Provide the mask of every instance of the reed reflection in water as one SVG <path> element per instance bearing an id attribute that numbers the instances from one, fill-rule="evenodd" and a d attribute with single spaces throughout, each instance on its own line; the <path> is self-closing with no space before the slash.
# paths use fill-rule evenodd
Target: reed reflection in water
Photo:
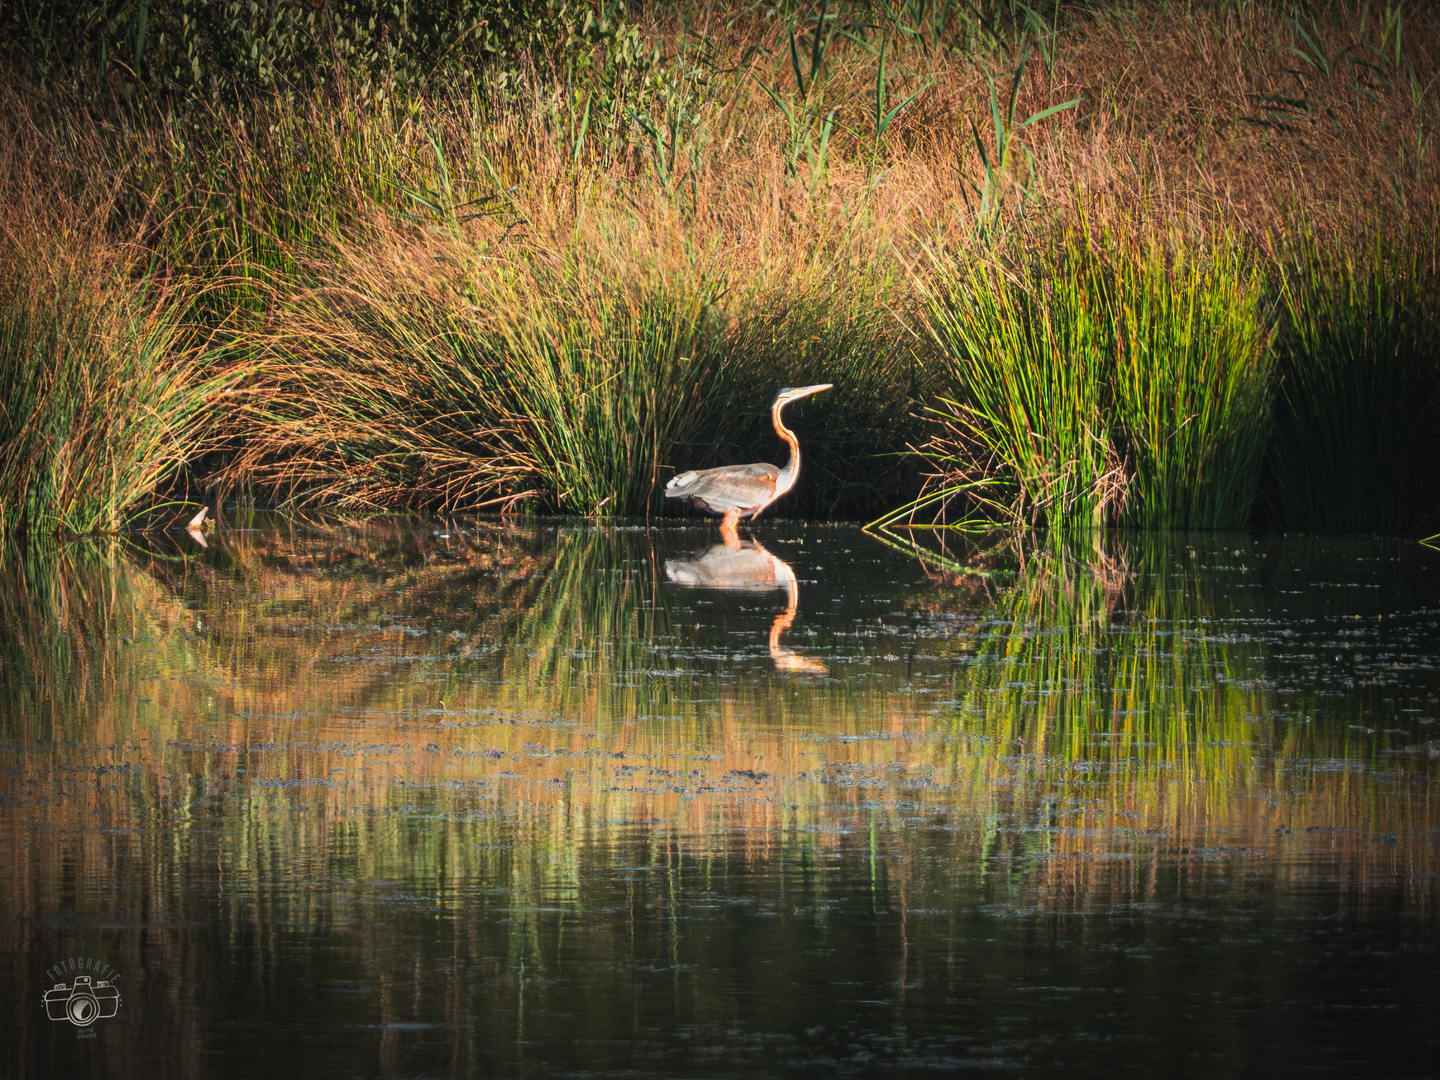
<path id="1" fill-rule="evenodd" d="M 0 981 L 8 990 L 7 1072 L 214 1075 L 860 1074 L 945 1068 L 1294 1072 L 1343 1060 L 1378 1075 L 1422 1073 L 1433 1053 L 1440 703 L 1437 560 L 1422 549 L 1380 542 L 1188 537 L 1026 550 L 1004 542 L 920 560 L 848 529 L 766 529 L 766 544 L 686 556 L 698 532 L 549 525 L 438 530 L 385 521 L 356 526 L 295 525 L 213 534 L 207 550 L 70 549 L 9 556 L 0 579 L 0 863 Z M 96 956 L 119 971 L 122 1011 L 83 1042 L 40 1008 L 49 968 L 66 956 Z M 724 579 L 727 559 L 752 568 L 754 588 L 678 585 Z M 780 634 L 803 635 L 803 655 L 780 649 Z M 786 655 L 825 667 L 795 676 Z"/>

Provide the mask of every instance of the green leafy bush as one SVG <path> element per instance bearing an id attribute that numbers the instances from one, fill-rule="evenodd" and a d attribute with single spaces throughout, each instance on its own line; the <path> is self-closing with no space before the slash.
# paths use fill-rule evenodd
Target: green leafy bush
<path id="1" fill-rule="evenodd" d="M 622 94 L 656 59 L 626 20 L 623 5 L 562 0 L 339 0 L 311 6 L 279 0 L 125 0 L 114 6 L 95 0 L 21 0 L 0 12 L 0 60 L 41 86 L 54 84 L 81 94 L 97 93 L 113 82 L 124 96 L 225 102 L 265 93 L 311 94 L 330 81 L 345 80 L 360 88 L 361 101 L 417 93 L 440 82 L 450 91 L 470 85 L 504 94 L 538 82 L 548 86 L 598 74 L 610 100 Z"/>

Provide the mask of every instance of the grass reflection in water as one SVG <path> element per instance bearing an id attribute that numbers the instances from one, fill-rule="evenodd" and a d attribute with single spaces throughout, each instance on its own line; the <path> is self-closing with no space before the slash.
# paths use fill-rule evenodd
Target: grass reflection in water
<path id="1" fill-rule="evenodd" d="M 1290 1008 L 1322 992 L 1325 946 L 1312 939 L 1305 915 L 1378 930 L 1433 956 L 1436 874 L 1437 562 L 1410 546 L 1243 537 L 990 546 L 925 563 L 893 553 L 853 530 L 773 527 L 746 554 L 775 579 L 742 588 L 699 573 L 712 534 L 558 524 L 437 529 L 381 520 L 361 525 L 296 524 L 224 533 L 205 551 L 69 549 L 10 555 L 0 582 L 4 669 L 0 695 L 0 851 L 17 871 L 0 891 L 6 918 L 0 961 L 25 992 L 15 998 L 13 1072 L 30 1075 L 70 1037 L 33 1008 L 55 956 L 93 950 L 127 973 L 126 1024 L 105 1032 L 112 1060 L 142 1069 L 157 1046 L 176 1046 L 196 1076 L 212 1053 L 242 1052 L 278 1074 L 558 1069 L 706 1072 L 716 1052 L 734 1056 L 724 1071 L 866 1069 L 859 1053 L 893 1065 L 1123 1063 L 1126 1053 L 1055 1044 L 1060 1031 L 1108 1031 L 1185 1057 L 1219 1027 L 1236 1057 L 1290 1053 L 1305 1026 L 1262 1040 L 1239 1013 Z M 1129 1003 L 1112 1018 L 1079 989 Z M 1166 1031 L 1198 1008 L 1204 1023 L 1188 1034 Z M 1194 1003 L 1200 987 L 1250 1004 Z"/>

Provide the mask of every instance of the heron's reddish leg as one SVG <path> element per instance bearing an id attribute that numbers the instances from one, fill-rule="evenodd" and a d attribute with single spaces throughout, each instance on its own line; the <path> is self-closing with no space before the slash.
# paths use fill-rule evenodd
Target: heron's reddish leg
<path id="1" fill-rule="evenodd" d="M 736 527 L 742 511 L 736 507 L 726 512 L 720 525 L 720 536 L 728 548 L 738 548 L 740 544 Z"/>

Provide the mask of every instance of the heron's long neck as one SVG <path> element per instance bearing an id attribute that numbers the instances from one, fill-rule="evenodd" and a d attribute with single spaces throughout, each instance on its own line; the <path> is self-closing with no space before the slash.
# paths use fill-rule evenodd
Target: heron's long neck
<path id="1" fill-rule="evenodd" d="M 800 467 L 800 451 L 798 441 L 794 433 L 784 426 L 781 417 L 781 406 L 777 405 L 772 408 L 772 419 L 776 432 L 790 447 L 790 457 L 788 463 L 778 474 L 774 498 L 778 497 L 789 490 L 795 484 Z"/>

